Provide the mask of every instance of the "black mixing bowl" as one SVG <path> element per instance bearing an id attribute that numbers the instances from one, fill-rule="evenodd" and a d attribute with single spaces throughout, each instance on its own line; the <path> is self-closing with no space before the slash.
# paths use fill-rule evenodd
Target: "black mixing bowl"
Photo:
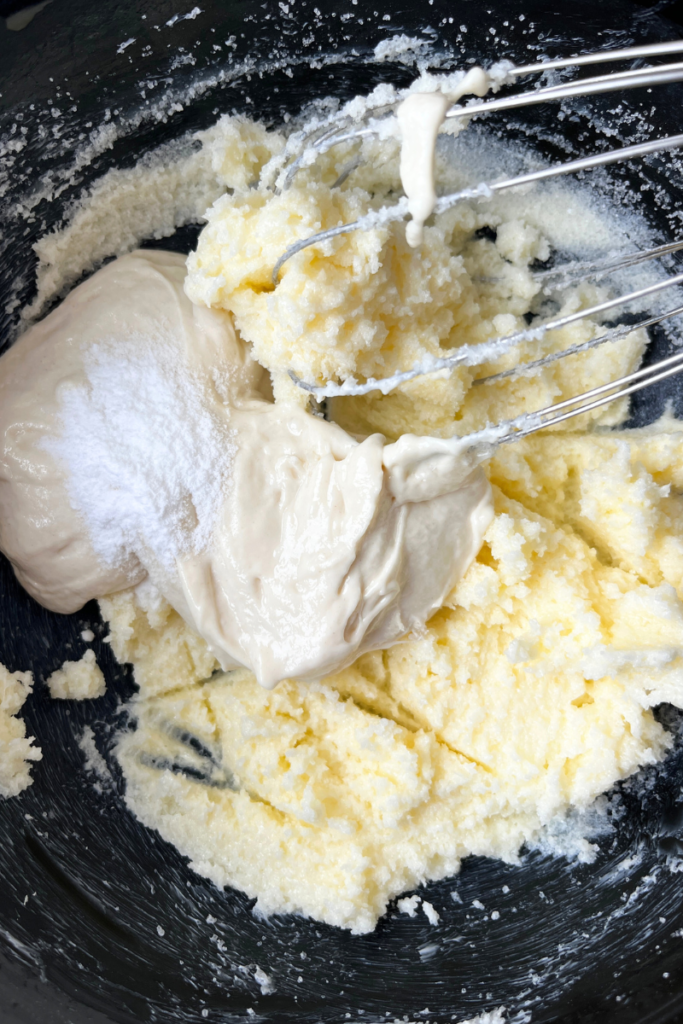
<path id="1" fill-rule="evenodd" d="M 38 682 L 23 714 L 45 757 L 33 770 L 34 784 L 19 797 L 1 802 L 0 1015 L 1 1024 L 97 1024 L 101 1022 L 301 1022 L 458 1021 L 504 1006 L 507 1021 L 646 1023 L 683 1020 L 683 876 L 676 872 L 683 849 L 683 742 L 677 741 L 667 761 L 620 786 L 602 816 L 598 858 L 591 864 L 572 863 L 537 851 L 526 853 L 518 867 L 470 857 L 457 879 L 428 885 L 424 894 L 443 916 L 439 929 L 391 911 L 372 934 L 361 937 L 295 917 L 257 919 L 245 894 L 219 890 L 192 872 L 177 851 L 135 821 L 124 805 L 121 773 L 110 751 L 124 701 L 135 691 L 130 671 L 114 662 L 94 603 L 75 616 L 51 615 L 28 598 L 2 561 L 0 659 L 11 671 L 32 669 Z M 558 8 L 536 0 L 434 0 L 406 7 L 398 0 L 266 0 L 198 0 L 201 11 L 177 0 L 135 0 L 95 5 L 88 0 L 57 0 L 17 16 L 22 4 L 14 0 L 3 13 L 16 15 L 0 28 L 0 140 L 3 233 L 0 258 L 0 313 L 6 345 L 15 329 L 18 309 L 34 294 L 35 240 L 66 218 L 73 200 L 108 168 L 130 166 L 147 151 L 212 122 L 222 110 L 254 111 L 274 122 L 317 95 L 351 96 L 385 80 L 407 84 L 416 69 L 400 60 L 368 63 L 376 42 L 402 32 L 428 40 L 436 52 L 452 53 L 451 66 L 485 53 L 516 60 L 675 37 L 679 31 L 664 15 L 621 0 L 582 1 Z M 556 107 L 513 118 L 505 131 L 555 159 L 651 134 L 680 131 L 683 89 L 675 85 L 660 92 L 629 94 L 611 139 L 592 114 L 609 110 L 613 100 L 575 103 L 575 117 L 558 122 Z M 638 167 L 618 167 L 590 179 L 594 187 L 627 202 L 626 186 L 634 186 L 657 235 L 669 239 L 679 226 L 681 171 L 675 160 L 654 158 Z M 84 627 L 96 632 L 95 650 L 109 682 L 106 697 L 85 703 L 51 701 L 43 679 L 65 660 L 82 654 Z M 683 389 L 673 381 L 634 400 L 632 423 L 651 422 Z M 106 785 L 86 770 L 78 739 L 89 725 L 112 778 Z M 169 238 L 145 243 L 188 252 L 199 228 L 188 224 Z M 74 160 L 85 135 L 104 123 L 117 129 L 94 139 L 87 161 Z M 683 716 L 664 706 L 657 714 L 678 737 Z M 276 991 L 264 995 L 254 978 L 256 964 L 272 977 Z M 670 341 L 656 334 L 652 354 L 663 355 Z"/>

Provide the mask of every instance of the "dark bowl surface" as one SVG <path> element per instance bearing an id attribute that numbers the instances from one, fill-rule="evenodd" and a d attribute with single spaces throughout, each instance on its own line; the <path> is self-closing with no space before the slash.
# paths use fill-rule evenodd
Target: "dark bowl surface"
<path id="1" fill-rule="evenodd" d="M 5 560 L 0 565 L 0 661 L 12 671 L 32 669 L 37 683 L 23 716 L 44 753 L 30 789 L 0 804 L 0 1020 L 5 1024 L 101 1024 L 105 1022 L 332 1024 L 402 1020 L 456 1023 L 505 1006 L 502 1020 L 575 1024 L 658 1024 L 683 1020 L 683 861 L 683 715 L 668 706 L 656 712 L 678 738 L 669 759 L 616 787 L 596 825 L 599 853 L 594 864 L 572 863 L 539 851 L 526 853 L 517 867 L 471 857 L 457 878 L 425 886 L 424 895 L 442 915 L 439 929 L 391 910 L 372 934 L 359 937 L 294 916 L 259 920 L 245 894 L 220 890 L 191 871 L 177 850 L 139 824 L 124 806 L 122 775 L 112 754 L 113 736 L 123 722 L 121 706 L 135 692 L 131 671 L 114 662 L 95 604 L 68 618 L 46 612 L 22 592 Z M 410 64 L 368 62 L 377 41 L 402 32 L 424 38 L 455 65 L 484 53 L 517 60 L 677 37 L 680 30 L 663 13 L 619 0 L 566 4 L 437 0 L 408 5 L 400 0 L 288 0 L 200 0 L 201 12 L 178 0 L 128 0 L 115 4 L 53 0 L 17 31 L 22 4 L 13 0 L 3 11 L 14 17 L 0 29 L 0 187 L 4 180 L 0 273 L 3 345 L 13 337 L 19 307 L 33 297 L 36 239 L 64 221 L 75 198 L 109 168 L 130 166 L 144 153 L 214 121 L 221 111 L 255 111 L 273 123 L 318 95 L 352 96 L 385 79 L 406 84 L 416 72 Z M 630 186 L 648 185 L 641 199 L 654 234 L 666 240 L 680 229 L 681 167 L 655 157 L 639 168 L 621 167 L 595 177 L 594 187 L 626 203 Z M 592 112 L 610 109 L 577 103 L 575 120 L 558 135 L 557 109 L 512 119 L 505 131 L 553 159 L 614 145 Z M 109 681 L 106 697 L 84 703 L 51 701 L 43 680 L 66 659 L 81 656 L 86 626 L 96 633 L 94 648 Z M 638 116 L 620 125 L 617 139 L 680 131 L 683 89 L 674 85 L 658 98 L 634 92 L 626 104 Z M 671 398 L 683 414 L 683 388 L 671 382 L 634 400 L 632 424 L 652 422 Z M 89 725 L 111 774 L 105 783 L 86 771 L 78 740 Z M 88 162 L 73 165 L 84 127 L 106 122 L 117 128 L 114 141 L 94 143 Z M 188 224 L 171 237 L 145 243 L 189 252 L 200 227 Z M 254 978 L 256 964 L 273 977 L 275 992 L 263 995 Z M 665 352 L 672 338 L 655 333 L 650 359 Z M 24 148 L 11 144 L 27 128 Z"/>

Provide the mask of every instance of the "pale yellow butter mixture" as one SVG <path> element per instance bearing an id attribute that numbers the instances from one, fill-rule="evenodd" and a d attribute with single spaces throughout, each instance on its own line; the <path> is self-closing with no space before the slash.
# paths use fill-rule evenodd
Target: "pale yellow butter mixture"
<path id="1" fill-rule="evenodd" d="M 125 735 L 119 747 L 131 809 L 187 855 L 196 871 L 255 896 L 262 913 L 297 912 L 359 932 L 371 930 L 392 897 L 425 881 L 456 873 L 462 858 L 473 853 L 515 861 L 522 845 L 571 808 L 584 808 L 619 779 L 662 757 L 671 741 L 650 710 L 665 700 L 683 707 L 683 530 L 681 425 L 670 419 L 644 431 L 609 431 L 627 412 L 620 402 L 557 431 L 502 448 L 488 466 L 497 512 L 478 557 L 420 636 L 361 657 L 350 667 L 317 683 L 285 681 L 268 693 L 245 670 L 206 678 L 216 666 L 202 642 L 150 590 L 124 592 L 101 602 L 118 659 L 133 662 L 140 691 L 137 731 Z M 189 267 L 186 290 L 193 301 L 232 311 L 238 329 L 273 375 L 278 401 L 306 402 L 288 381 L 289 368 L 311 383 L 386 375 L 461 344 L 480 342 L 523 327 L 539 290 L 529 265 L 547 259 L 553 219 L 525 199 L 459 206 L 426 227 L 423 247 L 411 252 L 401 224 L 349 235 L 301 253 L 286 264 L 275 289 L 269 276 L 277 259 L 292 241 L 381 205 L 398 183 L 392 143 L 364 146 L 363 161 L 340 188 L 330 188 L 350 154 L 330 153 L 281 194 L 237 185 L 213 205 Z M 337 399 L 327 404 L 333 418 L 352 433 L 460 435 L 563 398 L 637 367 L 646 341 L 642 331 L 625 340 L 554 364 L 532 378 L 476 387 L 472 380 L 534 354 L 529 344 L 494 365 L 418 379 L 387 396 Z M 556 297 L 560 310 L 571 311 L 606 297 L 608 289 L 582 284 Z M 601 327 L 589 320 L 558 332 L 546 342 L 545 352 L 594 337 Z M 462 169 L 441 159 L 439 174 L 457 186 Z M 276 133 L 262 133 L 259 148 L 277 154 L 282 144 Z M 474 233 L 485 224 L 496 228 L 496 240 Z M 230 131 L 255 133 L 253 126 L 232 121 Z M 571 203 L 561 190 L 554 199 L 558 209 Z M 579 203 L 579 214 L 591 230 L 590 212 Z M 583 841 L 576 852 L 590 858 L 591 844 Z"/>
<path id="2" fill-rule="evenodd" d="M 31 783 L 30 772 L 30 762 L 42 760 L 42 753 L 31 737 L 27 737 L 25 723 L 17 716 L 34 686 L 31 672 L 22 672 L 10 673 L 5 666 L 0 665 L 0 797 L 15 797 Z"/>
<path id="3" fill-rule="evenodd" d="M 683 486 L 683 431 L 673 422 L 650 432 L 602 436 L 566 435 L 529 440 L 495 458 L 491 468 L 496 487 L 496 516 L 479 557 L 420 639 L 366 655 L 343 672 L 316 685 L 287 682 L 268 693 L 243 671 L 200 682 L 213 665 L 202 646 L 166 606 L 150 607 L 129 591 L 101 603 L 117 658 L 134 662 L 141 687 L 138 732 L 125 735 L 120 748 L 132 810 L 189 856 L 194 867 L 220 885 L 233 884 L 256 898 L 263 912 L 295 911 L 360 932 L 371 930 L 390 897 L 425 880 L 451 875 L 470 852 L 514 861 L 523 842 L 537 838 L 541 827 L 573 807 L 585 807 L 617 780 L 662 757 L 671 741 L 649 709 L 664 701 L 683 705 L 683 549 L 680 499 L 667 494 L 669 485 Z M 203 771 L 209 785 L 160 768 L 171 763 Z M 183 729 L 202 742 L 207 754 L 201 757 L 182 737 Z"/>
<path id="4" fill-rule="evenodd" d="M 621 401 L 555 430 L 500 448 L 486 467 L 493 489 L 495 513 L 478 556 L 425 627 L 386 650 L 374 650 L 321 681 L 287 679 L 266 691 L 245 668 L 223 673 L 207 645 L 148 581 L 100 600 L 116 658 L 133 664 L 140 693 L 132 708 L 138 729 L 121 734 L 118 749 L 132 811 L 189 857 L 195 871 L 256 897 L 260 912 L 297 912 L 359 933 L 371 931 L 391 898 L 427 880 L 453 875 L 469 853 L 515 860 L 524 843 L 537 841 L 545 827 L 574 808 L 585 808 L 618 780 L 663 757 L 672 740 L 651 713 L 663 701 L 683 707 L 683 427 L 670 416 L 641 431 L 614 430 L 628 413 Z M 269 187 L 286 140 L 280 133 L 238 118 L 225 118 L 203 138 L 202 165 L 227 189 L 207 212 L 207 222 L 188 264 L 185 292 L 194 303 L 231 314 L 238 334 L 272 375 L 276 406 L 308 408 L 308 397 L 291 382 L 289 369 L 310 384 L 386 376 L 433 356 L 521 329 L 541 310 L 536 270 L 572 231 L 592 236 L 604 250 L 612 241 L 609 219 L 565 186 L 546 190 L 536 202 L 525 195 L 459 205 L 425 227 L 422 246 L 411 250 L 401 223 L 341 236 L 288 260 L 275 287 L 271 275 L 276 261 L 292 242 L 391 202 L 400 191 L 397 142 L 363 143 L 360 163 L 334 188 L 357 151 L 341 146 L 298 174 L 290 188 L 275 195 Z M 406 433 L 451 438 L 544 406 L 635 369 L 648 339 L 641 330 L 618 342 L 551 364 L 535 376 L 479 386 L 473 380 L 538 354 L 529 342 L 493 364 L 415 379 L 390 394 L 330 400 L 326 414 L 355 437 L 380 432 L 391 442 Z M 554 295 L 553 313 L 584 308 L 610 295 L 609 286 L 582 283 Z M 545 340 L 544 353 L 600 334 L 602 325 L 586 319 Z M 455 189 L 467 182 L 467 169 L 445 151 L 436 160 L 439 185 Z M 578 839 L 575 853 L 590 859 L 591 845 Z"/>

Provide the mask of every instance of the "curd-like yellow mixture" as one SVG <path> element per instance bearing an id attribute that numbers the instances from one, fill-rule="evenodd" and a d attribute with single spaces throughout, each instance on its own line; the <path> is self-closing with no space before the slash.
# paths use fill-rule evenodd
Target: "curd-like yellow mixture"
<path id="1" fill-rule="evenodd" d="M 371 930 L 391 897 L 428 879 L 451 875 L 470 852 L 514 861 L 523 842 L 536 839 L 542 826 L 573 807 L 584 808 L 621 778 L 662 757 L 671 741 L 650 710 L 663 701 L 683 706 L 683 504 L 669 489 L 683 487 L 683 429 L 668 421 L 651 430 L 599 435 L 571 434 L 531 438 L 492 461 L 497 513 L 478 558 L 421 638 L 361 657 L 352 667 L 317 684 L 287 682 L 268 693 L 245 671 L 207 678 L 215 664 L 204 647 L 169 608 L 128 591 L 101 603 L 118 659 L 133 662 L 140 687 L 138 730 L 123 737 L 118 751 L 127 779 L 127 799 L 134 812 L 187 854 L 198 872 L 247 891 L 265 913 L 295 911 L 359 932 Z M 202 782 L 181 773 L 199 772 Z"/>
<path id="2" fill-rule="evenodd" d="M 349 667 L 318 682 L 285 680 L 269 692 L 244 668 L 223 674 L 208 647 L 148 582 L 100 600 L 116 658 L 133 664 L 139 695 L 130 709 L 138 729 L 121 734 L 118 749 L 132 811 L 189 857 L 195 871 L 249 893 L 263 913 L 296 912 L 360 933 L 372 930 L 391 898 L 425 881 L 454 874 L 469 853 L 515 861 L 524 843 L 539 840 L 545 827 L 574 808 L 585 808 L 618 780 L 663 757 L 672 740 L 651 713 L 662 701 L 683 707 L 683 427 L 669 415 L 647 430 L 618 430 L 628 411 L 623 401 L 499 450 L 487 465 L 496 511 L 478 556 L 423 631 L 383 651 L 367 652 Z M 241 336 L 272 375 L 277 403 L 308 407 L 308 398 L 289 378 L 290 369 L 310 384 L 385 376 L 432 356 L 513 332 L 537 317 L 584 308 L 610 295 L 609 285 L 578 284 L 543 298 L 535 271 L 568 239 L 568 251 L 582 233 L 604 251 L 613 242 L 610 220 L 576 190 L 554 185 L 535 202 L 526 195 L 461 204 L 425 227 L 423 246 L 411 250 L 400 223 L 342 236 L 289 259 L 274 287 L 272 266 L 293 241 L 386 204 L 399 188 L 396 143 L 363 143 L 360 162 L 339 187 L 332 187 L 357 151 L 341 146 L 298 174 L 291 188 L 275 195 L 258 177 L 285 147 L 284 135 L 240 118 L 225 118 L 203 137 L 203 159 L 227 189 L 209 210 L 196 252 L 189 257 L 185 291 L 195 303 L 229 311 Z M 387 395 L 338 398 L 327 403 L 327 415 L 356 436 L 379 431 L 392 441 L 405 433 L 459 436 L 575 394 L 635 369 L 648 340 L 642 332 L 547 366 L 534 376 L 477 386 L 473 380 L 538 355 L 538 346 L 525 342 L 496 363 L 418 378 Z M 604 327 L 590 319 L 556 332 L 543 342 L 543 353 L 594 338 Z M 446 147 L 436 163 L 441 188 L 469 183 L 457 149 Z M 593 847 L 578 838 L 575 853 L 589 860 Z"/>
<path id="3" fill-rule="evenodd" d="M 372 929 L 392 897 L 425 881 L 455 873 L 462 858 L 473 853 L 515 861 L 522 845 L 571 808 L 584 808 L 619 779 L 662 757 L 671 741 L 650 710 L 665 700 L 683 707 L 683 468 L 682 427 L 671 418 L 643 431 L 607 431 L 625 417 L 623 402 L 552 431 L 500 449 L 488 466 L 497 512 L 476 561 L 420 636 L 360 658 L 353 666 L 316 684 L 287 681 L 266 693 L 246 671 L 221 674 L 204 645 L 150 589 L 124 592 L 101 603 L 117 658 L 134 663 L 140 690 L 137 731 L 123 735 L 119 749 L 131 809 L 187 855 L 197 872 L 256 897 L 263 913 L 298 912 L 361 933 Z M 330 153 L 282 194 L 236 185 L 207 212 L 208 223 L 188 264 L 187 292 L 194 301 L 229 310 L 259 360 L 273 372 L 278 401 L 304 401 L 287 380 L 289 368 L 311 383 L 386 375 L 431 355 L 520 329 L 540 306 L 533 262 L 548 259 L 553 225 L 515 198 L 457 207 L 425 229 L 425 242 L 415 254 L 406 244 L 401 224 L 345 236 L 288 260 L 276 289 L 269 278 L 274 263 L 292 241 L 381 204 L 396 185 L 397 162 L 389 144 L 364 146 L 363 161 L 340 188 L 331 188 L 349 153 Z M 328 414 L 353 433 L 460 435 L 566 397 L 636 368 L 647 339 L 638 331 L 621 342 L 555 363 L 531 378 L 472 387 L 472 380 L 538 354 L 527 344 L 494 365 L 416 379 L 393 393 L 329 401 Z M 582 284 L 555 296 L 555 309 L 571 311 L 601 300 L 609 289 Z M 543 352 L 595 337 L 602 328 L 590 319 L 550 336 Z M 229 131 L 257 140 L 261 159 L 282 149 L 278 136 L 231 120 Z M 590 231 L 590 210 L 560 189 L 556 208 L 575 206 Z M 465 171 L 442 158 L 438 173 L 456 186 Z M 589 842 L 576 848 L 590 859 Z"/>
<path id="4" fill-rule="evenodd" d="M 0 665 L 0 796 L 7 798 L 17 795 L 31 784 L 30 762 L 42 760 L 42 753 L 31 737 L 27 737 L 25 723 L 17 716 L 33 687 L 33 678 L 31 672 L 22 672 L 10 673 L 5 666 Z"/>

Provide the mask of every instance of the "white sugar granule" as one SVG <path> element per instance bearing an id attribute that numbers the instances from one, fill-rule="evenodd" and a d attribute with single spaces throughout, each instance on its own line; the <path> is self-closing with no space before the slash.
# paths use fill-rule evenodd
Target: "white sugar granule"
<path id="1" fill-rule="evenodd" d="M 178 357 L 177 350 L 162 333 L 157 337 L 128 336 L 98 343 L 83 355 L 88 386 L 73 386 L 63 391 L 61 408 L 62 436 L 44 441 L 46 448 L 67 467 L 69 500 L 87 523 L 93 547 L 106 565 L 121 565 L 141 550 L 151 553 L 165 569 L 173 569 L 176 557 L 203 549 L 211 534 L 235 450 L 226 419 L 210 409 L 204 384 Z"/>
<path id="2" fill-rule="evenodd" d="M 400 34 L 383 40 L 374 47 L 374 60 L 378 63 L 397 60 L 402 63 L 411 64 L 415 63 L 416 55 L 423 55 L 424 51 L 430 44 L 430 39 L 409 36 L 405 34 Z"/>

